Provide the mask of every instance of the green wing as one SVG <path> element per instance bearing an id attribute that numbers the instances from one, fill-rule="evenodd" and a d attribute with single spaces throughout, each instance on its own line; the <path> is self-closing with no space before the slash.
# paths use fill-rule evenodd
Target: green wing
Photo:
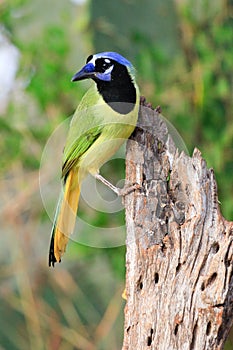
<path id="1" fill-rule="evenodd" d="M 66 143 L 64 150 L 63 158 L 62 177 L 66 177 L 68 173 L 72 167 L 78 165 L 79 160 L 82 155 L 89 149 L 99 136 L 100 136 L 104 126 L 103 121 L 103 115 L 101 118 L 101 113 L 98 113 L 98 105 L 100 98 L 97 90 L 95 86 L 92 86 L 87 92 L 84 96 L 79 105 L 72 119 Z"/>
<path id="2" fill-rule="evenodd" d="M 96 85 L 93 85 L 84 96 L 77 109 L 72 119 L 64 151 L 62 176 L 66 178 L 67 175 L 71 168 L 75 167 L 79 167 L 79 162 L 84 169 L 92 173 L 96 172 L 103 163 L 112 156 L 120 146 L 124 140 L 128 138 L 132 132 L 136 124 L 138 116 L 138 108 L 139 98 L 137 101 L 137 105 L 134 110 L 126 115 L 121 115 L 109 107 L 105 102 L 97 90 Z M 86 151 L 93 146 L 89 153 Z"/>
<path id="3" fill-rule="evenodd" d="M 66 176 L 70 170 L 70 169 L 79 164 L 78 163 L 80 158 L 92 145 L 101 134 L 102 128 L 94 128 L 89 130 L 79 137 L 72 144 L 70 148 L 66 147 L 66 157 L 63 164 L 62 171 L 62 177 L 66 177 Z"/>

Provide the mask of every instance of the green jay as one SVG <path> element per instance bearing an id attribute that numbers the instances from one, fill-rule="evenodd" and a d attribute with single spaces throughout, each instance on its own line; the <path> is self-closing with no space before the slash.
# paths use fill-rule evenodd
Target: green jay
<path id="1" fill-rule="evenodd" d="M 135 80 L 135 71 L 133 65 L 125 58 L 119 54 L 114 52 L 104 52 L 88 56 L 85 66 L 71 78 L 73 82 L 85 79 L 92 79 L 94 83 L 83 97 L 71 121 L 63 156 L 62 176 L 63 180 L 63 189 L 60 196 L 53 224 L 49 255 L 49 266 L 61 261 L 61 258 L 65 251 L 70 235 L 73 231 L 77 214 L 80 192 L 81 183 L 85 176 L 89 173 L 108 186 L 119 195 L 123 194 L 122 190 L 117 188 L 110 183 L 99 174 L 99 169 L 118 149 L 123 143 L 132 133 L 136 125 L 138 117 L 140 96 L 138 87 Z"/>

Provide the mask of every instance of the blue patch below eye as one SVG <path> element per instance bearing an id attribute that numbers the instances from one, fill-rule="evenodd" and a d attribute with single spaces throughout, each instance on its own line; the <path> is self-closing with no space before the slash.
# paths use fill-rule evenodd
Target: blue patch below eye
<path id="1" fill-rule="evenodd" d="M 104 73 L 96 73 L 96 77 L 101 80 L 104 81 L 111 81 L 111 72 L 107 73 L 108 74 Z"/>

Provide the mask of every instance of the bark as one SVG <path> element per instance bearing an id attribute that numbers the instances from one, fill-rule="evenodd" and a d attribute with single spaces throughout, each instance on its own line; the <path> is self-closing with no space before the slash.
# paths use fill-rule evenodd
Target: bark
<path id="1" fill-rule="evenodd" d="M 191 158 L 178 150 L 169 134 L 165 123 L 157 111 L 150 109 L 143 100 L 139 120 L 139 124 L 127 145 L 126 166 L 126 178 L 130 183 L 134 182 L 140 184 L 141 188 L 125 197 L 127 234 L 126 273 L 126 301 L 123 350 L 155 349 L 160 350 L 183 350 L 222 349 L 233 320 L 233 223 L 224 219 L 219 210 L 216 181 L 212 169 L 207 169 L 206 163 L 199 150 L 195 149 Z"/>

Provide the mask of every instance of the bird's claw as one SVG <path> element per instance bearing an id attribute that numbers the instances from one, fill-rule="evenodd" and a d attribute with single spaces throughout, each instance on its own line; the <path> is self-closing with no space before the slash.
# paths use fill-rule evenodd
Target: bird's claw
<path id="1" fill-rule="evenodd" d="M 138 190 L 142 187 L 140 185 L 136 183 L 137 184 L 129 185 L 129 186 L 127 185 L 122 188 L 118 188 L 117 191 L 118 189 L 117 193 L 119 197 L 120 196 L 124 197 L 130 193 L 136 190 Z"/>

